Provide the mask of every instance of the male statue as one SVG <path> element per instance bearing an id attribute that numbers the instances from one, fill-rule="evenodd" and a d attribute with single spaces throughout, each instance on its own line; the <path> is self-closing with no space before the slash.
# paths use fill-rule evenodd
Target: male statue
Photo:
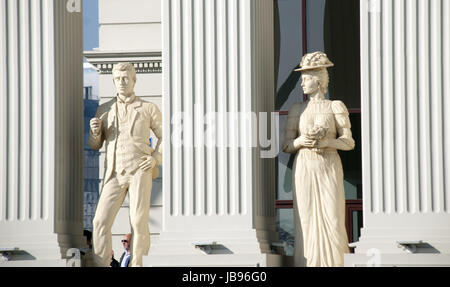
<path id="1" fill-rule="evenodd" d="M 152 180 L 158 176 L 158 166 L 162 164 L 162 115 L 156 105 L 144 101 L 135 95 L 134 88 L 136 81 L 136 72 L 134 66 L 128 63 L 121 63 L 114 66 L 113 71 L 113 79 L 117 92 L 117 97 L 99 107 L 96 116 L 90 123 L 91 130 L 89 144 L 92 149 L 99 150 L 105 141 L 106 151 L 106 168 L 102 190 L 93 222 L 93 247 L 96 266 L 105 267 L 109 266 L 112 252 L 112 242 L 111 229 L 115 218 L 128 192 L 130 202 L 130 220 L 132 233 L 131 252 L 131 267 L 142 267 L 142 257 L 148 254 L 150 246 L 150 238 L 148 225 Z M 149 140 L 151 129 L 158 139 L 155 149 L 151 148 Z"/>

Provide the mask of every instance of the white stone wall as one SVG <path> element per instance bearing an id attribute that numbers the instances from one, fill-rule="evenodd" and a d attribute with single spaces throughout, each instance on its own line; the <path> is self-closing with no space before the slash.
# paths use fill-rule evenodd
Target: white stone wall
<path id="1" fill-rule="evenodd" d="M 411 241 L 421 240 L 425 243 L 418 252 L 450 254 L 450 153 L 446 150 L 450 143 L 450 83 L 450 22 L 447 16 L 450 15 L 450 1 L 430 0 L 410 0 L 406 1 L 388 0 L 363 0 L 361 4 L 362 105 L 364 227 L 356 252 L 363 255 L 374 248 L 382 254 L 408 254 L 397 246 L 396 241 L 402 240 Z M 394 264 L 399 257 L 393 257 L 385 264 Z M 412 256 L 409 263 L 399 259 L 404 264 L 415 264 Z M 433 264 L 433 260 L 428 259 L 420 264 Z M 446 264 L 450 265 L 449 257 Z M 354 259 L 348 257 L 349 262 Z"/>
<path id="2" fill-rule="evenodd" d="M 234 0 L 228 1 L 170 0 L 163 3 L 163 61 L 164 65 L 163 82 L 164 149 L 163 228 L 159 241 L 153 244 L 149 255 L 144 261 L 147 266 L 219 266 L 228 265 L 267 266 L 271 251 L 270 244 L 278 240 L 275 229 L 275 159 L 262 159 L 262 148 L 252 146 L 253 135 L 258 133 L 258 124 L 250 121 L 252 112 L 274 112 L 275 93 L 274 64 L 273 0 Z M 203 242 L 216 242 L 219 247 L 206 257 L 193 244 Z M 208 123 L 205 119 L 208 114 L 216 117 L 215 124 Z M 234 117 L 239 112 L 248 114 L 249 119 Z"/>
<path id="3" fill-rule="evenodd" d="M 27 252 L 38 260 L 47 259 L 61 259 L 59 247 L 65 256 L 65 248 L 82 247 L 83 207 L 83 99 L 82 48 L 82 13 L 71 13 L 67 11 L 65 1 L 49 0 L 24 1 L 16 0 L 7 0 L 0 3 L 1 22 L 0 29 L 0 88 L 1 92 L 0 165 L 0 247 L 5 248 L 17 247 Z"/>
<path id="4" fill-rule="evenodd" d="M 99 43 L 101 51 L 121 51 L 126 52 L 147 50 L 157 51 L 161 51 L 162 45 L 161 16 L 161 0 L 131 0 L 125 2 L 121 0 L 99 0 L 99 18 L 100 28 Z"/>

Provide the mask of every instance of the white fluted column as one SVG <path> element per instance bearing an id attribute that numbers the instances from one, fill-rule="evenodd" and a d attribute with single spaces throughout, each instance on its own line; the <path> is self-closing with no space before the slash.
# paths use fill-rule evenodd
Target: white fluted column
<path id="1" fill-rule="evenodd" d="M 355 255 L 346 257 L 347 265 L 373 263 L 374 256 L 383 264 L 411 265 L 444 264 L 450 265 L 450 151 L 450 98 L 450 21 L 446 15 L 450 15 L 450 1 L 432 0 L 362 0 L 361 4 L 362 110 L 364 227 Z M 397 247 L 397 241 L 424 241 L 423 245 L 418 245 L 417 254 L 411 257 L 407 252 Z"/>
<path id="2" fill-rule="evenodd" d="M 277 240 L 275 229 L 275 159 L 262 159 L 260 148 L 252 147 L 252 137 L 258 130 L 257 122 L 252 122 L 252 112 L 270 112 L 274 110 L 274 54 L 273 31 L 273 0 L 169 0 L 163 2 L 163 109 L 164 125 L 163 226 L 160 239 L 153 243 L 145 264 L 152 266 L 185 265 L 246 265 L 250 266 L 275 264 L 279 257 L 270 255 L 270 243 Z M 215 242 L 222 247 L 213 255 L 205 256 L 191 245 L 197 242 Z M 250 118 L 233 118 L 240 112 Z M 218 115 L 212 122 L 208 116 Z"/>
<path id="3" fill-rule="evenodd" d="M 83 218 L 83 140 L 82 13 L 69 13 L 66 8 L 66 1 L 52 0 L 23 1 L 17 0 L 5 0 L 0 3 L 1 41 L 0 49 L 1 131 L 0 159 L 1 164 L 0 187 L 0 248 L 19 248 L 25 252 L 11 259 L 16 260 L 31 260 L 17 264 L 65 265 L 62 260 L 68 248 L 84 247 L 85 240 L 82 236 Z"/>

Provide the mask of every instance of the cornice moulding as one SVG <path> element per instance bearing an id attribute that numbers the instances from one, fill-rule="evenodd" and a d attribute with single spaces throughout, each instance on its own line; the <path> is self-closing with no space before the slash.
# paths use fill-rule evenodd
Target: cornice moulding
<path id="1" fill-rule="evenodd" d="M 112 70 L 114 65 L 121 62 L 130 62 L 134 64 L 137 74 L 143 74 L 162 73 L 162 51 L 134 51 L 128 52 L 106 51 L 89 51 L 84 53 L 84 55 L 90 64 L 92 64 L 99 74 L 112 74 Z"/>

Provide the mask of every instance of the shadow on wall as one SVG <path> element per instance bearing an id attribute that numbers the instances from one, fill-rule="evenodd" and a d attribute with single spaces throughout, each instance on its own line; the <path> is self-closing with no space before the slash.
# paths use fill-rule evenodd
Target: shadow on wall
<path id="1" fill-rule="evenodd" d="M 441 252 L 437 249 L 428 243 L 424 242 L 423 243 L 417 244 L 416 248 L 414 251 L 415 254 L 440 254 Z"/>

